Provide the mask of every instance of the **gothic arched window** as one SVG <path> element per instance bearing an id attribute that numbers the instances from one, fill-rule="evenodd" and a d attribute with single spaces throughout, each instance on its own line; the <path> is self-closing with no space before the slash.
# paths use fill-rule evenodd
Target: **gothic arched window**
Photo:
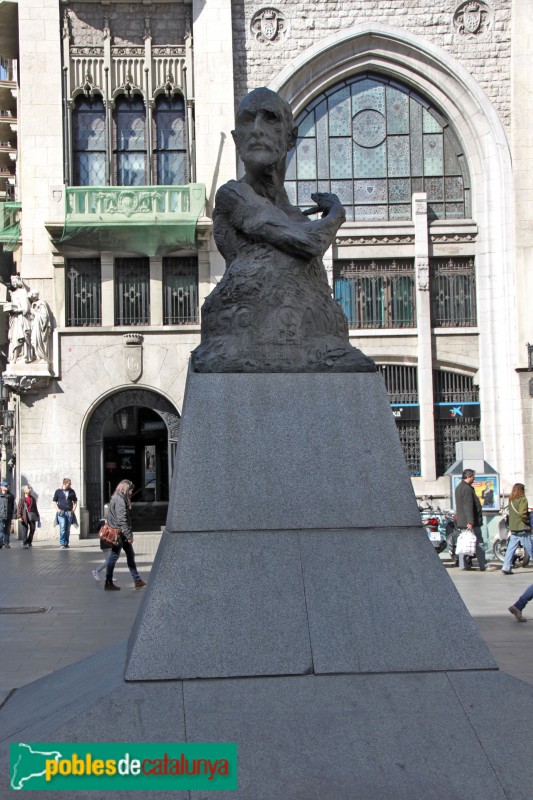
<path id="1" fill-rule="evenodd" d="M 116 184 L 120 186 L 138 186 L 146 184 L 146 156 L 145 133 L 145 107 L 142 97 L 136 93 L 130 96 L 122 95 L 117 98 L 114 111 L 115 133 L 115 153 Z"/>
<path id="2" fill-rule="evenodd" d="M 427 192 L 429 219 L 469 218 L 471 214 L 468 171 L 462 149 L 447 121 L 427 100 L 410 88 L 395 81 L 369 73 L 364 73 L 342 81 L 319 95 L 301 112 L 296 121 L 299 131 L 296 148 L 289 153 L 286 186 L 291 202 L 303 208 L 312 206 L 311 192 L 321 191 L 337 193 L 346 210 L 348 219 L 362 221 L 411 219 L 411 197 L 414 192 Z"/>
<path id="3" fill-rule="evenodd" d="M 161 95 L 157 98 L 154 113 L 154 173 L 157 177 L 157 185 L 184 185 L 187 181 L 186 137 L 185 118 L 185 108 L 183 98 L 178 95 Z"/>
<path id="4" fill-rule="evenodd" d="M 105 174 L 106 152 L 105 129 L 105 112 L 103 100 L 99 94 L 91 97 L 81 96 L 76 99 L 72 122 L 73 152 L 73 181 L 76 186 L 94 186 L 105 185 L 106 181 Z"/>

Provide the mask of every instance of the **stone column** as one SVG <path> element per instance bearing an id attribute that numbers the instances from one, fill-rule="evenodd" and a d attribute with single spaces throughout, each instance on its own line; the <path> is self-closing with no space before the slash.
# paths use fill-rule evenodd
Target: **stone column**
<path id="1" fill-rule="evenodd" d="M 231 132 L 234 126 L 234 100 L 233 55 L 231 43 L 232 19 L 231 0 L 193 0 L 192 12 L 194 47 L 194 85 L 197 182 L 205 184 L 207 193 L 206 214 L 212 216 L 215 193 L 219 186 L 236 176 L 236 154 Z M 210 244 L 210 278 L 213 285 L 219 280 L 225 269 L 224 261 L 211 238 Z"/>
<path id="2" fill-rule="evenodd" d="M 107 252 L 101 252 L 101 259 L 102 293 L 102 327 L 108 327 L 113 326 L 115 322 L 114 309 L 114 260 L 113 253 Z"/>
<path id="3" fill-rule="evenodd" d="M 418 345 L 418 389 L 420 413 L 420 439 L 421 473 L 425 481 L 436 481 L 433 380 L 432 345 L 429 281 L 429 246 L 427 212 L 427 195 L 423 193 L 414 193 L 412 199 L 412 211 L 415 234 L 415 268 Z"/>
<path id="4" fill-rule="evenodd" d="M 163 278 L 162 273 L 162 257 L 158 256 L 154 256 L 149 258 L 150 264 L 150 323 L 152 326 L 163 325 L 163 295 L 162 282 Z"/>

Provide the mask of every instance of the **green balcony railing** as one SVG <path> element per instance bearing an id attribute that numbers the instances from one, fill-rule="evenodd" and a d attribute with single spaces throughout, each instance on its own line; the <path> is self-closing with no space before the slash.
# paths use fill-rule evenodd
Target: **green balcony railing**
<path id="1" fill-rule="evenodd" d="M 12 201 L 0 202 L 0 242 L 3 246 L 3 249 L 7 251 L 13 251 L 20 240 L 20 230 L 19 213 L 21 209 L 21 203 Z"/>
<path id="2" fill-rule="evenodd" d="M 194 248 L 197 222 L 205 203 L 205 186 L 201 184 L 191 184 L 183 186 L 150 186 L 128 187 L 111 186 L 89 187 L 66 187 L 66 198 L 65 225 L 60 241 L 84 247 L 146 255 L 162 255 L 174 250 Z"/>

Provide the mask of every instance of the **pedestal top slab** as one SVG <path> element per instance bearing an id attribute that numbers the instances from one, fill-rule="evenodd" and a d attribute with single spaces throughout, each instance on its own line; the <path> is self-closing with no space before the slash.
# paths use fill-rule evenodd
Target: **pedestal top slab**
<path id="1" fill-rule="evenodd" d="M 420 525 L 420 516 L 384 384 L 380 373 L 338 374 L 197 374 L 189 371 L 167 523 L 168 531 L 249 530 L 397 527 Z"/>

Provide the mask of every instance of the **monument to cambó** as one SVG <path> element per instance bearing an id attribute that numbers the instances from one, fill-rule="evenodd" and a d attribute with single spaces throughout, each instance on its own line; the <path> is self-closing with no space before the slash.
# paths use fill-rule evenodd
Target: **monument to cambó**
<path id="1" fill-rule="evenodd" d="M 191 357 L 167 524 L 142 604 L 129 640 L 17 691 L 0 711 L 4 747 L 10 741 L 236 742 L 239 750 L 238 790 L 221 794 L 239 800 L 531 800 L 533 768 L 517 742 L 528 741 L 533 710 L 533 688 L 500 672 L 423 529 L 382 378 L 372 361 L 350 345 L 346 320 L 332 297 L 321 260 L 345 216 L 336 196 L 317 193 L 304 213 L 291 205 L 283 187 L 286 152 L 295 144 L 296 132 L 288 103 L 265 88 L 247 94 L 238 108 L 234 139 L 245 168 L 245 176 L 218 189 L 214 219 L 215 240 L 227 263 L 225 275 L 203 305 L 201 343 Z M 142 795 L 152 800 L 206 800 L 208 793 L 155 791 Z M 61 800 L 60 790 L 46 795 Z"/>

